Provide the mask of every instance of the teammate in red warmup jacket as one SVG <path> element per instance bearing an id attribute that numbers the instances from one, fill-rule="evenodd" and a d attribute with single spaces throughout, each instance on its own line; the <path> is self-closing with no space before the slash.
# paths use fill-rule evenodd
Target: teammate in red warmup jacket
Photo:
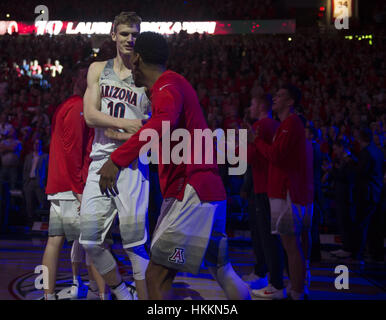
<path id="1" fill-rule="evenodd" d="M 86 86 L 87 67 L 79 66 L 77 77 L 74 84 L 73 95 L 60 105 L 53 116 L 52 125 L 52 138 L 50 146 L 48 175 L 46 193 L 51 203 L 48 234 L 49 236 L 43 257 L 42 265 L 48 267 L 49 277 L 48 289 L 45 289 L 45 300 L 56 300 L 55 285 L 59 254 L 64 242 L 65 236 L 68 241 L 77 241 L 79 237 L 79 210 L 90 161 L 89 154 L 91 150 L 93 135 L 93 130 L 88 128 L 83 117 L 83 96 Z M 100 292 L 104 292 L 104 284 L 94 267 L 90 265 L 89 275 L 97 280 Z"/>
<path id="2" fill-rule="evenodd" d="M 248 288 L 236 274 L 229 262 L 227 255 L 225 229 L 226 199 L 225 189 L 219 175 L 217 164 L 167 164 L 166 158 L 171 156 L 163 154 L 161 146 L 158 151 L 160 156 L 159 173 L 161 190 L 164 198 L 159 219 L 153 237 L 151 247 L 151 259 L 146 274 L 147 285 L 150 299 L 159 299 L 170 298 L 172 283 L 177 271 L 197 273 L 203 259 L 216 280 L 224 290 L 227 297 L 231 299 L 250 299 Z M 147 129 L 154 129 L 161 138 L 161 142 L 166 137 L 162 133 L 162 121 L 167 122 L 172 130 L 182 128 L 188 130 L 192 138 L 194 129 L 206 129 L 207 125 L 194 90 L 185 78 L 174 72 L 165 70 L 168 53 L 167 41 L 160 35 L 152 32 L 144 32 L 139 35 L 136 41 L 132 58 L 133 73 L 136 86 L 144 86 L 151 90 L 152 116 L 148 122 L 124 144 L 112 153 L 111 157 L 100 170 L 100 183 L 101 191 L 116 191 L 116 177 L 121 166 L 127 166 L 139 156 L 140 148 L 147 143 L 139 140 L 140 133 Z M 192 160 L 197 147 L 193 138 L 190 145 Z M 133 120 L 135 128 L 139 120 Z M 126 132 L 133 132 L 128 127 Z M 171 151 L 175 144 L 171 143 Z"/>
<path id="3" fill-rule="evenodd" d="M 290 297 L 297 300 L 304 298 L 304 287 L 306 270 L 305 261 L 305 253 L 301 244 L 302 232 L 310 228 L 312 216 L 312 208 L 313 186 L 310 177 L 309 167 L 312 171 L 312 154 L 308 156 L 305 134 L 305 129 L 301 119 L 294 112 L 294 106 L 300 101 L 300 91 L 292 85 L 286 85 L 279 89 L 274 98 L 273 110 L 282 122 L 277 130 L 272 144 L 270 145 L 260 138 L 258 132 L 255 144 L 258 151 L 269 161 L 268 188 L 267 192 L 270 200 L 271 214 L 271 230 L 273 234 L 280 234 L 283 244 L 288 256 L 291 285 Z"/>
<path id="4" fill-rule="evenodd" d="M 283 250 L 279 236 L 271 234 L 271 216 L 269 199 L 267 194 L 269 178 L 268 173 L 269 163 L 267 159 L 257 150 L 256 141 L 251 141 L 248 145 L 248 162 L 252 166 L 254 190 L 255 194 L 255 210 L 254 215 L 249 218 L 252 223 L 252 227 L 258 238 L 254 242 L 260 242 L 264 256 L 264 261 L 266 261 L 267 269 L 270 274 L 270 280 L 268 284 L 265 278 L 260 278 L 258 282 L 260 289 L 251 291 L 253 295 L 259 298 L 270 299 L 283 299 L 284 295 L 283 270 L 284 266 L 283 255 Z M 280 123 L 272 118 L 272 98 L 268 95 L 264 95 L 255 99 L 255 103 L 252 103 L 250 110 L 251 116 L 260 119 L 253 124 L 253 130 L 258 131 L 261 139 L 269 145 L 271 145 L 277 129 Z"/>

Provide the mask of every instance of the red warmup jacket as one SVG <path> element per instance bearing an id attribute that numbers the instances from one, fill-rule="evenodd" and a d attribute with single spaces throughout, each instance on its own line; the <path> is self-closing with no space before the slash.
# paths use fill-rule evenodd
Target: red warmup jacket
<path id="1" fill-rule="evenodd" d="M 268 197 L 286 199 L 287 191 L 289 191 L 292 203 L 303 205 L 310 204 L 309 177 L 309 173 L 307 169 L 308 165 L 306 150 L 307 150 L 306 144 L 305 131 L 302 121 L 297 115 L 292 114 L 283 121 L 278 128 L 275 136 L 272 145 L 267 144 L 264 140 L 258 137 L 255 142 L 257 150 L 269 161 L 268 180 Z"/>
<path id="2" fill-rule="evenodd" d="M 159 136 L 162 137 L 162 121 L 170 121 L 171 131 L 179 128 L 183 128 L 189 131 L 191 139 L 188 148 L 190 151 L 190 160 L 194 158 L 194 152 L 199 150 L 194 140 L 194 129 L 204 129 L 208 128 L 195 91 L 189 83 L 183 76 L 171 71 L 165 71 L 156 82 L 151 89 L 152 116 L 148 122 L 134 135 L 125 143 L 112 153 L 111 158 L 114 163 L 122 167 L 127 167 L 134 160 L 138 158 L 141 147 L 147 143 L 147 141 L 139 141 L 140 134 L 143 130 L 150 129 L 156 130 Z M 226 199 L 225 189 L 218 171 L 215 159 L 212 164 L 205 164 L 203 160 L 201 164 L 195 164 L 191 161 L 192 164 L 183 164 L 177 165 L 170 161 L 170 164 L 163 164 L 162 157 L 162 140 L 164 137 L 159 140 L 158 158 L 160 163 L 158 167 L 161 191 L 164 198 L 173 197 L 182 200 L 186 184 L 190 184 L 194 188 L 202 202 L 221 201 Z M 179 142 L 170 141 L 170 151 Z M 205 153 L 204 151 L 200 157 L 204 159 Z"/>
<path id="3" fill-rule="evenodd" d="M 75 95 L 69 98 L 58 107 L 52 118 L 51 139 L 49 155 L 48 180 L 47 181 L 46 194 L 54 194 L 60 192 L 72 191 L 76 193 L 82 194 L 87 178 L 90 161 L 89 155 L 91 151 L 94 130 L 87 127 L 83 115 L 83 98 L 79 96 Z"/>
<path id="4" fill-rule="evenodd" d="M 255 194 L 267 193 L 269 163 L 267 159 L 261 155 L 258 151 L 255 143 L 248 143 L 248 149 L 247 154 L 248 156 L 247 161 L 252 167 L 252 171 L 254 190 Z M 270 118 L 265 118 L 257 121 L 253 124 L 253 128 L 255 131 L 259 127 L 259 135 L 266 144 L 271 145 L 274 136 L 276 131 L 280 124 L 279 122 Z"/>

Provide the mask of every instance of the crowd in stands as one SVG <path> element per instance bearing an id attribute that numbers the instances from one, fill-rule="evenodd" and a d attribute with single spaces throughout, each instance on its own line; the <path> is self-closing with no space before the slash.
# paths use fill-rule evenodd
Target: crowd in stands
<path id="1" fill-rule="evenodd" d="M 183 20 L 194 21 L 223 20 L 286 19 L 308 20 L 315 24 L 318 19 L 319 5 L 315 2 L 306 6 L 304 1 L 273 0 L 245 0 L 241 3 L 233 0 L 214 0 L 210 1 L 202 0 L 133 0 L 129 2 L 122 0 L 116 0 L 112 3 L 101 0 L 96 0 L 91 4 L 84 1 L 69 0 L 63 1 L 45 0 L 44 4 L 48 10 L 48 20 L 89 21 L 111 21 L 118 11 L 135 11 L 146 21 L 179 21 Z M 8 0 L 1 0 L 0 5 L 0 20 L 34 21 L 40 13 L 34 10 L 39 4 L 35 2 L 24 2 L 22 7 L 18 1 Z M 386 8 L 384 0 L 374 0 L 370 1 L 359 1 L 358 5 L 360 18 L 364 21 L 371 23 L 384 21 L 386 14 Z M 303 3 L 304 7 L 298 5 Z"/>
<path id="2" fill-rule="evenodd" d="M 237 129 L 242 128 L 244 122 L 251 122 L 248 111 L 252 98 L 267 93 L 274 94 L 281 85 L 291 82 L 302 91 L 301 106 L 296 110 L 306 118 L 310 137 L 321 151 L 321 163 L 318 169 L 323 196 L 322 208 L 324 224 L 337 224 L 336 211 L 339 192 L 342 182 L 335 172 L 345 166 L 347 157 L 355 162 L 361 148 L 357 138 L 360 127 L 366 126 L 372 131 L 374 144 L 386 155 L 385 43 L 379 35 L 373 35 L 372 41 L 345 40 L 341 35 L 297 34 L 289 41 L 287 36 L 268 36 L 238 35 L 226 36 L 190 35 L 183 32 L 169 37 L 170 50 L 169 68 L 184 75 L 196 89 L 210 128 Z M 78 61 L 93 58 L 90 39 L 86 37 L 23 37 L 7 36 L 0 39 L 0 150 L 3 163 L 1 167 L 1 179 L 10 181 L 10 188 L 22 189 L 22 169 L 27 155 L 34 152 L 48 153 L 50 138 L 50 121 L 57 106 L 71 95 L 72 71 Z M 115 56 L 110 41 L 106 41 L 98 58 L 104 59 Z M 240 181 L 229 180 L 228 189 L 231 196 L 240 191 Z M 344 191 L 350 194 L 351 182 L 347 182 L 352 176 L 348 173 L 343 184 Z M 57 62 L 53 66 L 49 60 Z"/>
<path id="3" fill-rule="evenodd" d="M 72 0 L 68 0 L 64 2 L 47 0 L 44 3 L 49 10 L 50 20 L 60 20 L 83 21 L 87 17 L 95 21 L 110 21 L 118 11 L 135 11 L 146 21 L 148 20 L 159 21 L 160 17 L 163 19 L 181 21 L 181 19 L 186 19 L 200 21 L 211 19 L 230 19 L 234 20 L 253 19 L 269 19 L 278 18 L 281 11 L 277 9 L 278 0 L 271 0 L 255 1 L 251 0 L 243 1 L 242 5 L 236 2 L 229 0 L 216 0 L 212 1 L 196 0 L 166 0 L 160 1 L 140 0 L 134 0 L 129 2 L 122 0 L 116 0 L 113 5 L 109 2 L 98 0 L 94 1 L 92 6 L 88 2 L 83 2 Z M 26 3 L 22 10 L 16 1 L 3 1 L 0 5 L 0 12 L 9 12 L 12 19 L 28 21 L 34 20 L 36 16 L 34 12 L 36 4 L 32 2 Z M 288 16 L 288 13 L 284 10 L 283 14 Z"/>

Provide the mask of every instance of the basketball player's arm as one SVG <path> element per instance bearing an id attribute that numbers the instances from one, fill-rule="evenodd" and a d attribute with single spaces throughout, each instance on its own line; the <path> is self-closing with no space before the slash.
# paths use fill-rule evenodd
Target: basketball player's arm
<path id="1" fill-rule="evenodd" d="M 105 66 L 106 62 L 95 62 L 90 65 L 87 76 L 87 88 L 84 97 L 84 115 L 87 125 L 92 128 L 98 127 L 99 128 L 104 128 L 123 129 L 128 132 L 128 130 L 135 130 L 134 132 L 138 131 L 139 127 L 137 126 L 142 125 L 141 120 L 132 120 L 120 118 L 116 118 L 101 112 L 101 96 L 99 84 L 99 77 Z"/>

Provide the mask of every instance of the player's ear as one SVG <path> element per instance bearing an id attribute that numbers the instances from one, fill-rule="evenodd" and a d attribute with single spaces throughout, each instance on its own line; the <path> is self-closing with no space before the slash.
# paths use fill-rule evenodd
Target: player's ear
<path id="1" fill-rule="evenodd" d="M 111 37 L 114 42 L 116 42 L 116 34 L 113 30 L 111 33 Z"/>
<path id="2" fill-rule="evenodd" d="M 137 67 L 139 65 L 139 61 L 140 57 L 139 53 L 134 52 L 131 57 L 131 63 L 132 65 Z"/>

